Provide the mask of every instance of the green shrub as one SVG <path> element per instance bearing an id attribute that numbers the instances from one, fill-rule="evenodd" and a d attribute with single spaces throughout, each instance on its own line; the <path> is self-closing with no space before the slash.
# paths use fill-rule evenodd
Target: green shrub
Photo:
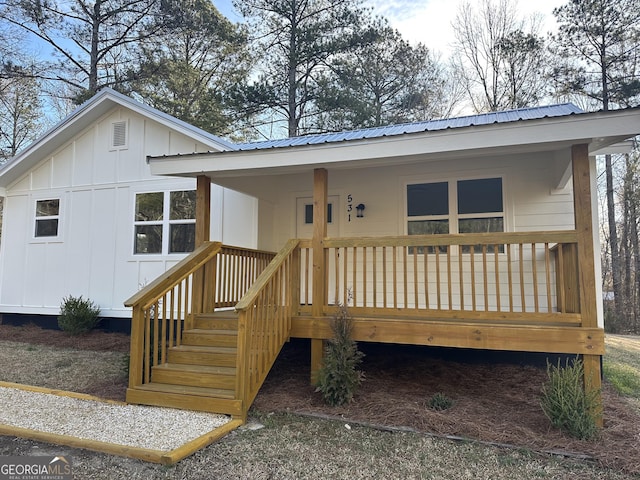
<path id="1" fill-rule="evenodd" d="M 554 426 L 563 430 L 575 438 L 583 440 L 591 439 L 597 435 L 598 429 L 596 420 L 601 408 L 599 391 L 592 388 L 589 381 L 585 387 L 583 376 L 584 372 L 583 362 L 577 357 L 573 362 L 566 361 L 566 365 L 562 368 L 559 360 L 557 366 L 547 363 L 547 371 L 548 379 L 542 390 L 542 398 L 541 405 L 544 412 Z"/>
<path id="2" fill-rule="evenodd" d="M 88 332 L 95 328 L 99 321 L 100 308 L 91 301 L 82 297 L 75 297 L 71 296 L 63 298 L 60 309 L 60 314 L 58 317 L 58 325 L 60 329 L 72 335 L 77 335 Z"/>
<path id="3" fill-rule="evenodd" d="M 128 353 L 122 357 L 121 364 L 121 369 L 124 374 L 128 377 L 130 372 L 130 354 Z"/>
<path id="4" fill-rule="evenodd" d="M 452 407 L 454 403 L 454 401 L 441 392 L 437 392 L 429 399 L 428 403 L 428 407 L 434 410 L 441 411 L 446 410 Z"/>
<path id="5" fill-rule="evenodd" d="M 346 306 L 340 306 L 337 313 L 332 322 L 331 326 L 334 337 L 326 342 L 325 355 L 323 366 L 318 373 L 316 385 L 316 390 L 321 393 L 326 403 L 332 406 L 340 406 L 350 402 L 361 383 L 364 376 L 363 372 L 358 369 L 364 354 L 358 350 L 356 342 L 352 340 L 352 319 L 349 314 Z"/>

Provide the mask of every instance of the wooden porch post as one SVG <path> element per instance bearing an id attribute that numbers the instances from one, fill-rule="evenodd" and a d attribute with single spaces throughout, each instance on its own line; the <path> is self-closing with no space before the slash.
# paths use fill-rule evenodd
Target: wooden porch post
<path id="1" fill-rule="evenodd" d="M 326 169 L 319 168 L 314 170 L 313 205 L 313 236 L 312 240 L 313 256 L 313 267 L 312 316 L 317 317 L 322 316 L 326 295 L 325 288 L 326 266 L 324 250 L 324 239 L 327 234 L 328 182 L 328 173 Z M 311 382 L 315 383 L 316 375 L 322 364 L 324 350 L 322 339 L 311 339 Z"/>
<path id="2" fill-rule="evenodd" d="M 211 189 L 211 179 L 205 175 L 199 175 L 197 178 L 196 203 L 196 221 L 195 244 L 195 248 L 210 240 L 210 231 L 211 213 L 210 209 Z"/>
<path id="3" fill-rule="evenodd" d="M 572 164 L 575 226 L 578 236 L 579 293 L 580 297 L 580 311 L 582 319 L 582 327 L 597 328 L 596 280 L 594 262 L 593 223 L 592 215 L 590 165 L 587 144 L 572 145 Z M 589 386 L 597 390 L 601 389 L 601 355 L 583 355 L 585 387 Z M 603 425 L 602 411 L 599 411 L 597 419 L 599 426 Z"/>
<path id="4" fill-rule="evenodd" d="M 204 175 L 197 176 L 196 197 L 196 215 L 195 238 L 195 249 L 210 240 L 210 209 L 211 181 L 209 177 Z M 205 304 L 211 300 L 206 298 L 206 288 L 205 284 L 207 280 L 206 274 L 202 271 L 194 273 L 192 289 L 192 314 L 196 314 L 205 312 L 206 308 Z M 192 328 L 193 324 L 193 315 L 190 315 L 186 320 L 185 328 Z"/>

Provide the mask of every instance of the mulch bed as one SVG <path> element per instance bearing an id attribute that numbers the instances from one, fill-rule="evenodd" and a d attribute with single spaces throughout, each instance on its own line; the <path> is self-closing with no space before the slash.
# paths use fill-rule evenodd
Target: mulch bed
<path id="1" fill-rule="evenodd" d="M 536 450 L 586 454 L 606 466 L 640 474 L 640 413 L 605 383 L 603 392 L 605 427 L 596 441 L 577 441 L 553 428 L 540 409 L 540 390 L 547 377 L 544 367 L 503 363 L 500 356 L 492 355 L 483 359 L 481 352 L 464 358 L 454 352 L 427 348 L 373 344 L 360 345 L 366 354 L 362 367 L 366 377 L 353 402 L 345 407 L 327 407 L 309 381 L 309 341 L 294 340 L 286 345 L 256 399 L 253 407 L 263 412 L 275 411 L 332 416 L 365 423 L 397 427 L 409 427 L 418 431 L 512 445 Z M 60 331 L 44 330 L 34 326 L 15 327 L 0 324 L 0 339 L 51 345 L 67 348 L 129 352 L 129 337 L 123 334 L 95 331 L 79 337 L 70 337 Z M 88 393 L 109 398 L 123 399 L 126 385 L 95 385 Z M 430 399 L 438 391 L 453 400 L 455 405 L 444 411 L 434 411 L 427 406 Z"/>
<path id="2" fill-rule="evenodd" d="M 16 326 L 5 324 L 0 324 L 0 339 L 18 342 L 47 345 L 62 348 L 96 351 L 106 351 L 129 352 L 130 346 L 130 339 L 129 335 L 121 333 L 112 333 L 99 330 L 95 330 L 86 334 L 75 336 L 68 335 L 59 330 L 45 329 L 33 324 L 28 324 L 20 326 Z"/>

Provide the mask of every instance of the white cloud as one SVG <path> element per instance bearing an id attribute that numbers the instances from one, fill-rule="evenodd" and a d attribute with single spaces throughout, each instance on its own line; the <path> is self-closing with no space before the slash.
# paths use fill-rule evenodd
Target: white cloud
<path id="1" fill-rule="evenodd" d="M 405 39 L 413 43 L 422 42 L 433 51 L 448 55 L 455 39 L 451 25 L 455 18 L 462 0 L 370 0 L 370 4 L 374 7 L 374 12 L 388 18 L 392 26 L 400 31 Z M 566 3 L 566 0 L 541 0 L 531 1 L 519 1 L 518 7 L 524 17 L 536 12 L 543 14 L 544 20 L 543 32 L 555 30 L 555 19 L 552 13 L 554 8 Z"/>

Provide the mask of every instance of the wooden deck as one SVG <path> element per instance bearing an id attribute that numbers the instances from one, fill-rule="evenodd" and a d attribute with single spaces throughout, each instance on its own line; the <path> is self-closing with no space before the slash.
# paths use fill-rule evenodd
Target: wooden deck
<path id="1" fill-rule="evenodd" d="M 223 413 L 243 419 L 285 341 L 292 337 L 312 340 L 312 370 L 322 359 L 322 341 L 332 337 L 330 325 L 337 308 L 336 299 L 348 298 L 348 310 L 354 321 L 353 337 L 357 341 L 478 349 L 576 354 L 595 359 L 604 353 L 604 330 L 586 325 L 580 307 L 578 280 L 580 276 L 575 232 L 535 232 L 526 234 L 401 237 L 366 239 L 326 239 L 323 257 L 336 259 L 327 263 L 324 301 L 314 302 L 315 290 L 310 259 L 314 257 L 310 241 L 291 240 L 277 255 L 207 243 L 130 301 L 134 307 L 130 383 L 126 398 L 129 402 Z"/>

